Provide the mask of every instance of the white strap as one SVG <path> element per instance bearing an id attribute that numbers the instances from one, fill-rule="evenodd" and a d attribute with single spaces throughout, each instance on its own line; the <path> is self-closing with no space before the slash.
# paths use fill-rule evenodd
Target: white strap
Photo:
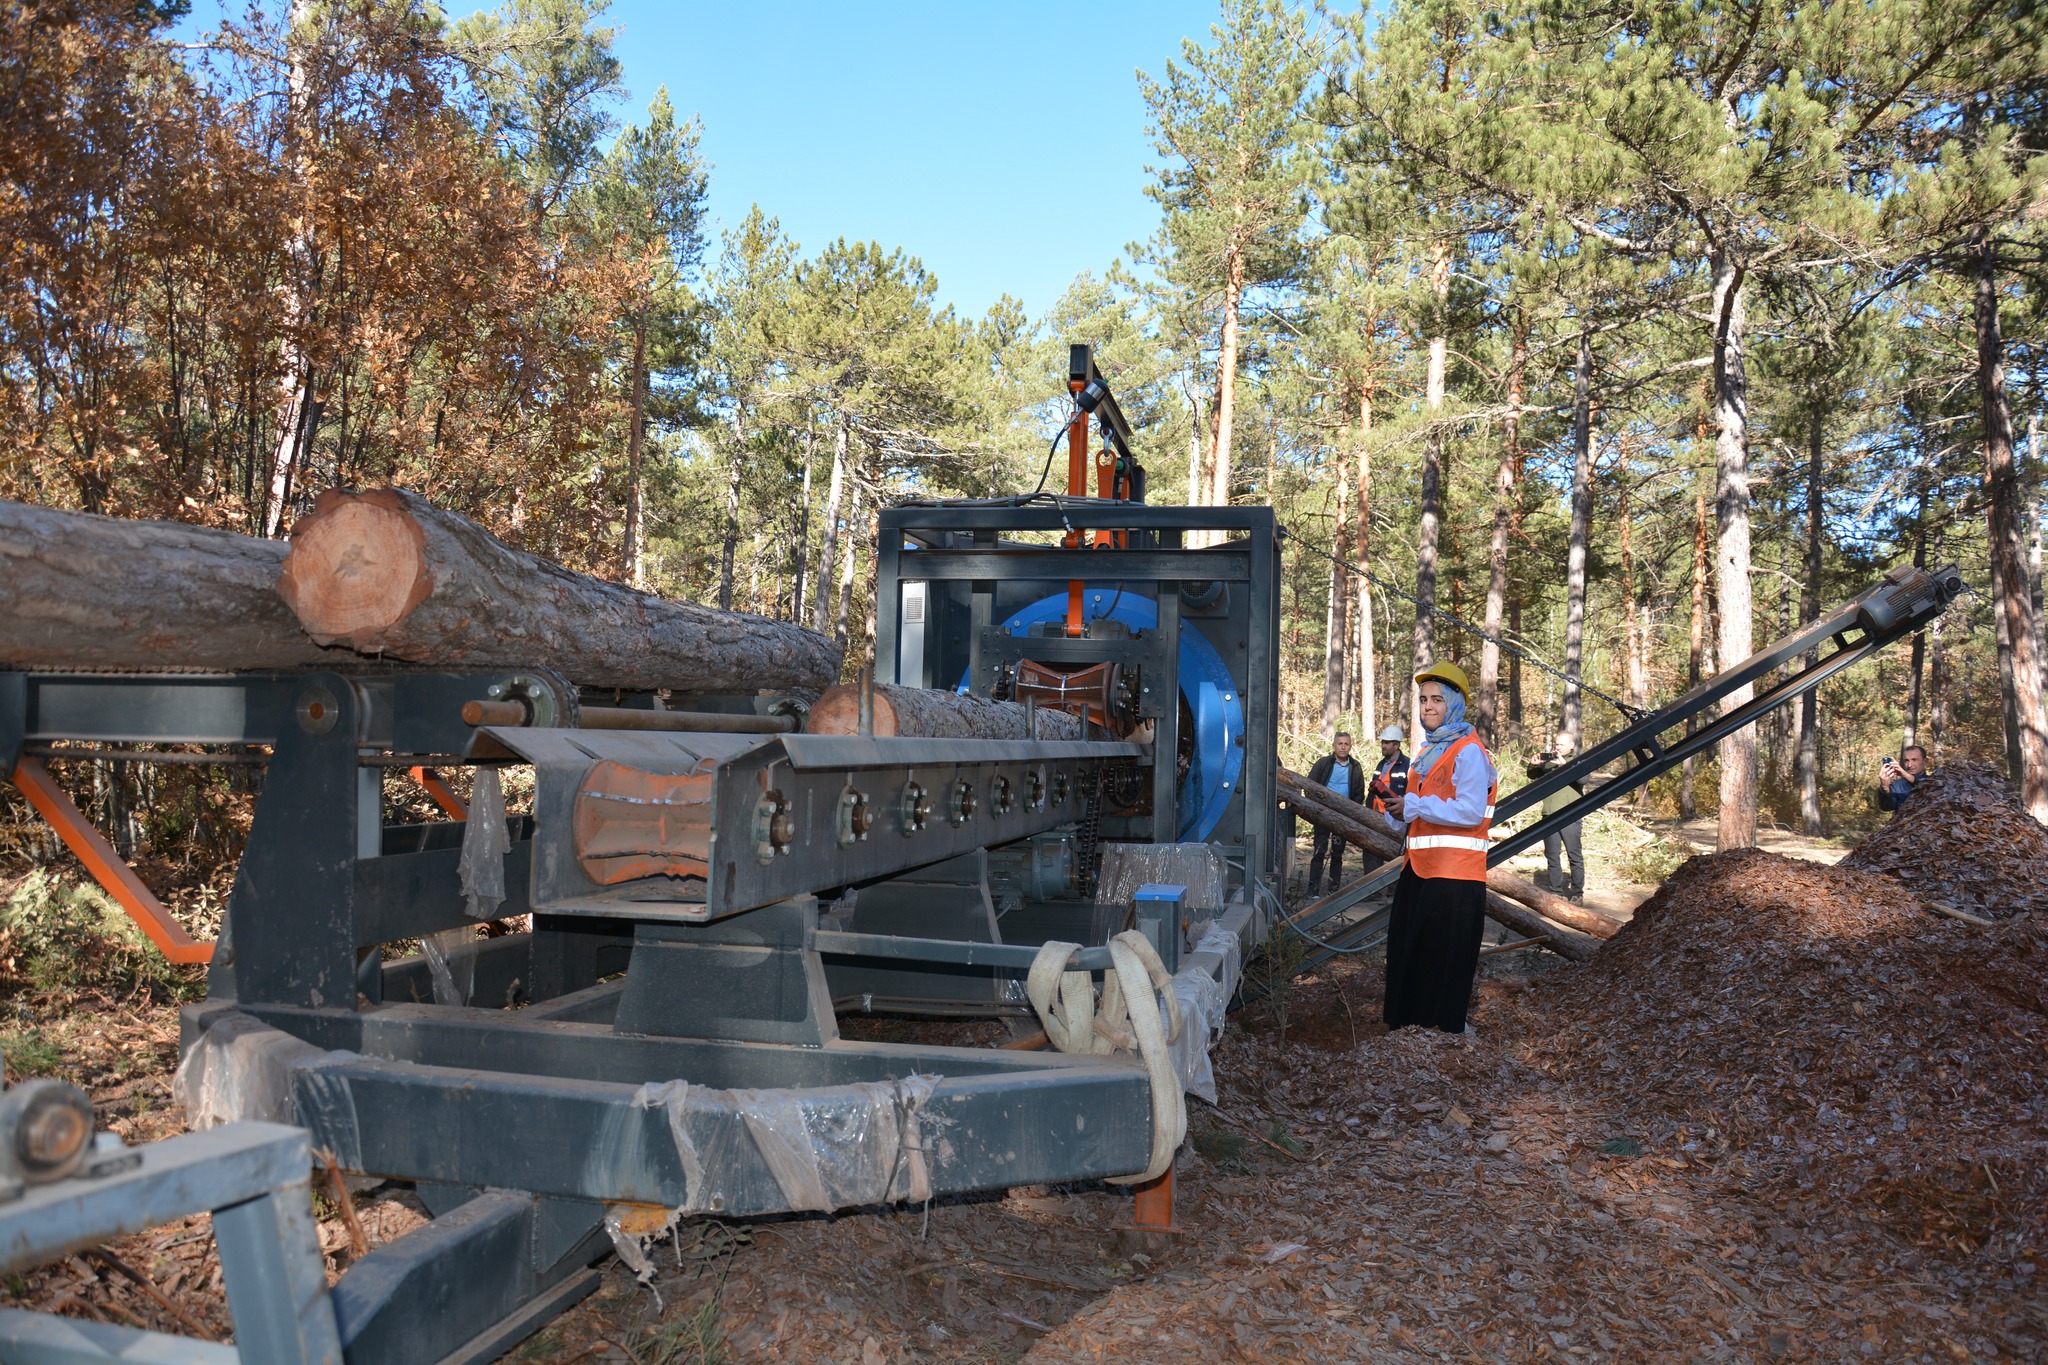
<path id="1" fill-rule="evenodd" d="M 1152 1148 L 1147 1167 L 1136 1175 L 1110 1178 L 1110 1183 L 1139 1183 L 1156 1178 L 1170 1167 L 1186 1131 L 1185 1102 L 1169 1049 L 1184 1027 L 1177 997 L 1159 955 L 1142 932 L 1128 929 L 1109 941 L 1112 970 L 1105 974 L 1101 1003 L 1098 1011 L 1089 973 L 1066 969 L 1079 945 L 1054 941 L 1042 945 L 1027 975 L 1026 993 L 1043 1022 L 1048 1039 L 1060 1052 L 1101 1054 L 1120 1050 L 1137 1052 L 1148 1074 L 1152 1120 Z"/>

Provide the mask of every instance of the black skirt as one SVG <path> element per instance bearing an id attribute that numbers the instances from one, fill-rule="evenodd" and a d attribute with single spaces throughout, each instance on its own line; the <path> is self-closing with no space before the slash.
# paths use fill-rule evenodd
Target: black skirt
<path id="1" fill-rule="evenodd" d="M 1450 1034 L 1464 1031 L 1484 925 L 1485 882 L 1450 878 L 1422 878 L 1405 866 L 1396 885 L 1389 923 L 1383 1017 L 1389 1030 L 1410 1025 L 1433 1026 Z"/>

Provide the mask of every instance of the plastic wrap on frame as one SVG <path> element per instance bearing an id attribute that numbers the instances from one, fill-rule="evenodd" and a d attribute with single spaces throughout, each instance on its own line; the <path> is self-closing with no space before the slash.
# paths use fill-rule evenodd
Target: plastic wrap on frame
<path id="1" fill-rule="evenodd" d="M 461 889 L 466 899 L 468 915 L 481 921 L 494 918 L 506 896 L 504 858 L 511 847 L 505 804 L 498 769 L 488 766 L 476 767 L 458 863 Z"/>
<path id="2" fill-rule="evenodd" d="M 359 1169 L 360 1142 L 356 1114 L 348 1088 L 321 1074 L 323 1068 L 360 1058 L 354 1052 L 322 1050 L 238 1011 L 216 1015 L 182 1058 L 173 1078 L 173 1096 L 186 1112 L 187 1126 L 196 1131 L 239 1120 L 258 1120 L 303 1126 L 314 1132 L 315 1144 L 330 1148 L 344 1169 Z"/>
<path id="3" fill-rule="evenodd" d="M 463 925 L 424 935 L 420 941 L 421 953 L 428 966 L 435 1005 L 462 1006 L 469 1004 L 473 994 L 476 957 L 480 941 L 474 926 Z"/>
<path id="4" fill-rule="evenodd" d="M 1158 844 L 1104 844 L 1096 900 L 1103 904 L 1130 903 L 1139 887 L 1150 883 L 1185 886 L 1183 909 L 1190 922 L 1212 919 L 1224 909 L 1225 863 L 1221 850 L 1204 843 Z"/>
<path id="5" fill-rule="evenodd" d="M 756 1159 L 769 1169 L 788 1210 L 826 1212 L 860 1205 L 929 1199 L 932 1191 L 923 1140 L 923 1111 L 939 1078 L 914 1076 L 901 1080 L 794 1089 L 710 1089 L 679 1080 L 644 1084 L 633 1098 L 635 1108 L 663 1110 L 685 1177 L 687 1200 L 677 1211 L 679 1215 L 720 1214 L 733 1206 L 734 1186 Z"/>
<path id="6" fill-rule="evenodd" d="M 1193 953 L 1219 955 L 1221 979 L 1200 963 L 1191 963 L 1175 975 L 1171 984 L 1181 1006 L 1183 1033 L 1169 1045 L 1176 1074 L 1184 1090 L 1215 1104 L 1217 1097 L 1210 1049 L 1222 1032 L 1229 1000 L 1234 993 L 1241 967 L 1241 947 L 1236 933 L 1213 926 L 1196 946 Z"/>

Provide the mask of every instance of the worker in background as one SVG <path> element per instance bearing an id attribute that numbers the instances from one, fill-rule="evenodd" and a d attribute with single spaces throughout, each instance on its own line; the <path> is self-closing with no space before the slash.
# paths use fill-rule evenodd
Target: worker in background
<path id="1" fill-rule="evenodd" d="M 1575 822 L 1545 837 L 1544 846 L 1547 865 L 1546 886 L 1553 893 L 1566 896 L 1575 903 L 1581 902 L 1584 895 L 1586 876 L 1582 850 L 1581 823 Z M 1532 782 L 1545 778 L 1571 762 L 1577 748 L 1569 735 L 1560 735 L 1555 739 L 1554 750 L 1540 753 L 1536 760 L 1527 765 L 1527 773 Z M 1540 816 L 1547 818 L 1564 809 L 1585 791 L 1583 781 L 1562 787 L 1544 800 Z"/>
<path id="2" fill-rule="evenodd" d="M 1352 756 L 1352 738 L 1348 732 L 1339 731 L 1334 738 L 1333 752 L 1320 758 L 1309 771 L 1311 780 L 1328 787 L 1341 797 L 1363 805 L 1366 797 L 1368 781 L 1362 764 Z M 1307 888 L 1309 897 L 1317 896 L 1326 854 L 1329 860 L 1328 887 L 1333 893 L 1341 884 L 1341 868 L 1345 847 L 1343 839 L 1317 826 L 1313 832 L 1313 842 Z"/>
<path id="3" fill-rule="evenodd" d="M 1372 809 L 1385 816 L 1388 798 L 1406 794 L 1408 784 L 1410 760 L 1401 748 L 1406 733 L 1400 724 L 1388 724 L 1379 734 L 1381 757 L 1370 784 Z"/>
<path id="4" fill-rule="evenodd" d="M 1388 800 L 1388 817 L 1407 828 L 1405 863 L 1395 889 L 1388 932 L 1383 1017 L 1389 1029 L 1425 1024 L 1450 1033 L 1464 1032 L 1483 929 L 1489 829 L 1499 781 L 1495 764 L 1465 718 L 1468 680 L 1460 667 L 1444 662 L 1417 674 L 1419 715 L 1427 741 L 1411 762 L 1407 794 Z"/>
<path id="5" fill-rule="evenodd" d="M 1898 761 L 1887 755 L 1881 762 L 1878 802 L 1883 811 L 1897 811 L 1914 792 L 1920 779 L 1927 774 L 1927 756 L 1924 748 L 1916 744 L 1905 746 Z"/>

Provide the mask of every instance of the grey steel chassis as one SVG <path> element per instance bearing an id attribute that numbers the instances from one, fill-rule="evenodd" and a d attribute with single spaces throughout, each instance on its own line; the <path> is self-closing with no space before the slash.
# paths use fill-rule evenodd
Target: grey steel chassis
<path id="1" fill-rule="evenodd" d="M 1498 800 L 1494 821 L 1501 826 L 1562 790 L 1582 783 L 1589 788 L 1567 807 L 1494 841 L 1487 864 L 1497 866 L 1706 750 L 1899 639 L 1925 627 L 1965 590 L 1959 569 L 1952 565 L 1932 571 L 1902 566 L 1844 606 L 1708 679 L 1656 712 L 1634 718 L 1616 734 L 1589 747 L 1572 762 Z M 1397 866 L 1362 879 L 1295 912 L 1286 923 L 1317 938 L 1303 966 L 1307 970 L 1341 952 L 1369 945 L 1386 935 L 1390 893 L 1400 871 Z M 1721 712 L 1723 701 L 1742 687 L 1760 685 L 1764 689 L 1734 709 Z M 1616 762 L 1624 765 L 1618 774 L 1598 782 L 1600 772 Z M 1797 670 L 1773 682 L 1770 675 L 1797 665 Z"/>

